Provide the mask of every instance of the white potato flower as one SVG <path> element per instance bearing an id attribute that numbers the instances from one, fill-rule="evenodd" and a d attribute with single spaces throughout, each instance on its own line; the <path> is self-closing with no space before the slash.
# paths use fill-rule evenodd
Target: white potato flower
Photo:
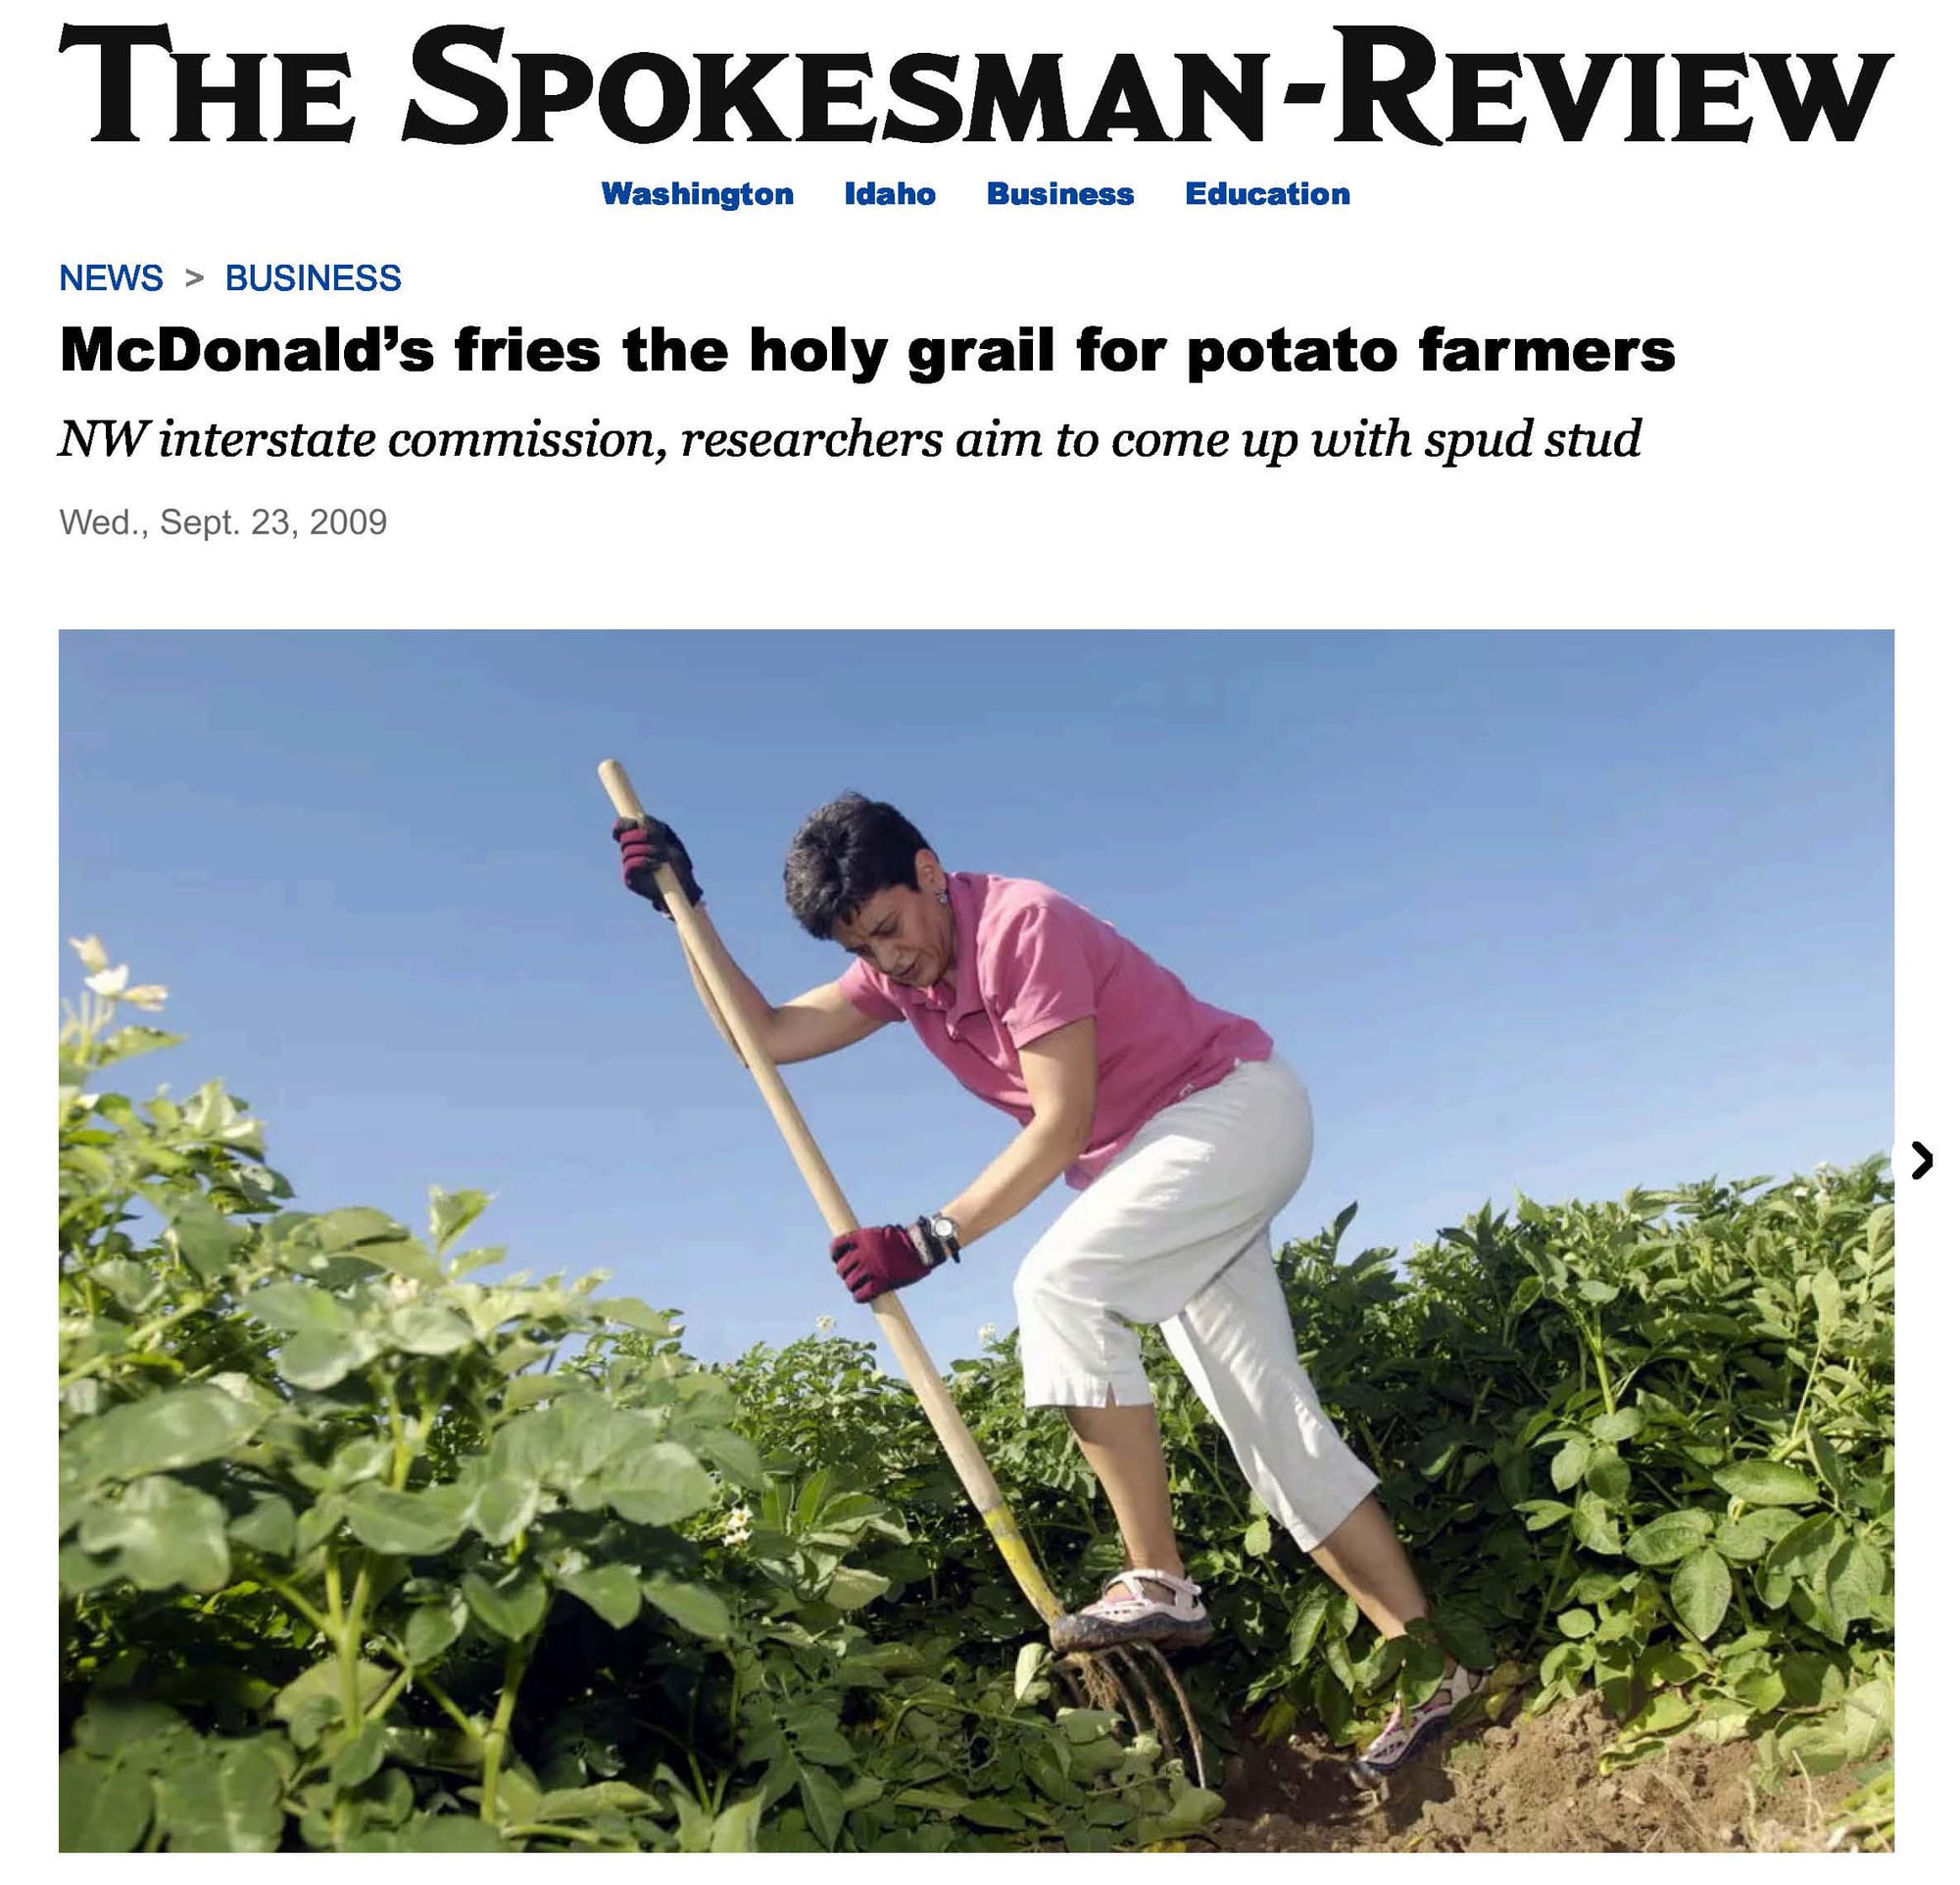
<path id="1" fill-rule="evenodd" d="M 168 986 L 160 984 L 143 984 L 123 990 L 122 999 L 125 1004 L 150 1012 L 157 1012 L 162 1009 L 168 996 Z"/>
<path id="2" fill-rule="evenodd" d="M 829 1332 L 835 1325 L 835 1318 L 828 1315 L 818 1315 L 815 1318 L 815 1328 L 819 1334 Z"/>
<path id="3" fill-rule="evenodd" d="M 92 934 L 83 938 L 69 938 L 70 946 L 75 950 L 85 968 L 91 972 L 99 972 L 107 967 L 106 951 L 99 937 Z"/>
<path id="4" fill-rule="evenodd" d="M 981 1324 L 977 1331 L 977 1339 L 984 1343 L 995 1339 L 999 1333 L 997 1325 L 991 1322 Z"/>
<path id="5" fill-rule="evenodd" d="M 105 968 L 87 977 L 84 983 L 91 991 L 104 998 L 114 998 L 120 996 L 127 983 L 128 969 L 126 964 L 111 968 Z"/>

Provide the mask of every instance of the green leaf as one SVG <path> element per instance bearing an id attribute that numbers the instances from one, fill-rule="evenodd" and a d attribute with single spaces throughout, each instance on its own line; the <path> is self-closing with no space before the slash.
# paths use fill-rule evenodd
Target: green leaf
<path id="1" fill-rule="evenodd" d="M 1331 1592 L 1324 1589 L 1309 1592 L 1297 1608 L 1291 1623 L 1288 1655 L 1290 1663 L 1298 1668 L 1305 1664 L 1327 1619 L 1332 1597 Z"/>
<path id="2" fill-rule="evenodd" d="M 1698 1712 L 1697 1705 L 1674 1690 L 1663 1690 L 1653 1696 L 1628 1725 L 1627 1737 L 1673 1734 L 1695 1718 Z"/>
<path id="3" fill-rule="evenodd" d="M 820 1767 L 799 1762 L 798 1767 L 799 1794 L 811 1829 L 826 1850 L 834 1850 L 843 1827 L 844 1811 L 836 1782 Z"/>
<path id="4" fill-rule="evenodd" d="M 1224 1812 L 1227 1804 L 1221 1795 L 1195 1786 L 1186 1786 L 1174 1799 L 1167 1813 L 1147 1818 L 1138 1829 L 1138 1838 L 1153 1842 L 1181 1839 L 1199 1831 Z"/>
<path id="5" fill-rule="evenodd" d="M 216 1500 L 170 1477 L 151 1477 L 130 1484 L 116 1505 L 96 1504 L 83 1516 L 77 1541 L 83 1550 L 98 1556 L 115 1552 L 117 1571 L 143 1590 L 163 1590 L 177 1586 L 208 1592 L 222 1588 L 230 1578 L 230 1556 L 225 1534 L 225 1511 Z"/>
<path id="6" fill-rule="evenodd" d="M 419 1241 L 408 1238 L 359 1244 L 345 1254 L 377 1266 L 393 1274 L 425 1286 L 435 1287 L 445 1283 L 447 1279 L 441 1267 Z"/>
<path id="7" fill-rule="evenodd" d="M 422 1853 L 500 1853 L 512 1850 L 489 1826 L 472 1813 L 451 1812 L 416 1814 L 401 1842 L 401 1850 Z"/>
<path id="8" fill-rule="evenodd" d="M 1743 1462 L 1721 1469 L 1712 1475 L 1716 1484 L 1724 1491 L 1746 1504 L 1761 1507 L 1786 1507 L 1810 1503 L 1817 1498 L 1816 1486 L 1807 1476 L 1787 1465 L 1765 1461 Z"/>
<path id="9" fill-rule="evenodd" d="M 760 1458 L 754 1444 L 741 1434 L 722 1428 L 705 1428 L 697 1431 L 693 1438 L 700 1452 L 726 1476 L 747 1490 L 760 1490 L 765 1482 Z"/>
<path id="10" fill-rule="evenodd" d="M 447 1602 L 420 1606 L 412 1612 L 404 1631 L 404 1645 L 411 1661 L 419 1666 L 433 1663 L 461 1633 L 466 1614 L 465 1606 L 453 1593 Z"/>
<path id="11" fill-rule="evenodd" d="M 1013 1694 L 1016 1702 L 1023 1701 L 1041 1669 L 1046 1652 L 1045 1646 L 1038 1641 L 1030 1641 L 1022 1646 L 1017 1655 L 1013 1682 Z"/>
<path id="12" fill-rule="evenodd" d="M 710 1837 L 709 1852 L 757 1852 L 763 1794 L 759 1790 L 723 1809 L 716 1816 Z M 863 1799 L 854 1800 L 848 1793 L 839 1800 L 842 1808 L 867 1804 Z M 871 1798 L 875 1799 L 878 1783 L 873 1781 Z"/>
<path id="13" fill-rule="evenodd" d="M 657 1338 L 666 1338 L 677 1333 L 679 1325 L 672 1314 L 656 1311 L 639 1299 L 632 1297 L 612 1297 L 591 1301 L 587 1306 L 591 1313 Z"/>
<path id="14" fill-rule="evenodd" d="M 83 1489 L 111 1480 L 132 1480 L 224 1457 L 262 1426 L 264 1415 L 223 1390 L 207 1385 L 166 1389 L 123 1404 L 77 1425 L 61 1439 L 63 1478 Z"/>
<path id="15" fill-rule="evenodd" d="M 1583 1609 L 1573 1609 L 1561 1612 L 1556 1620 L 1561 1633 L 1569 1639 L 1583 1639 L 1592 1634 L 1595 1627 L 1595 1618 L 1590 1611 Z"/>
<path id="16" fill-rule="evenodd" d="M 390 1312 L 385 1324 L 390 1346 L 412 1354 L 438 1355 L 451 1354 L 473 1343 L 476 1338 L 470 1323 L 451 1310 L 433 1302 L 410 1302 Z"/>
<path id="17" fill-rule="evenodd" d="M 1272 1545 L 1272 1532 L 1269 1519 L 1263 1514 L 1251 1521 L 1244 1533 L 1243 1548 L 1249 1556 L 1256 1558 L 1265 1556 L 1270 1553 Z"/>
<path id="18" fill-rule="evenodd" d="M 1601 1444 L 1612 1445 L 1630 1439 L 1639 1434 L 1644 1423 L 1644 1418 L 1640 1409 L 1629 1407 L 1595 1417 L 1589 1425 L 1593 1439 Z"/>
<path id="19" fill-rule="evenodd" d="M 1854 1537 L 1846 1539 L 1830 1558 L 1824 1572 L 1825 1593 L 1836 1615 L 1851 1622 L 1870 1615 L 1884 1588 L 1886 1567 L 1883 1555 L 1868 1542 Z"/>
<path id="20" fill-rule="evenodd" d="M 178 1251 L 191 1269 L 207 1282 L 223 1275 L 244 1229 L 235 1226 L 205 1200 L 197 1198 L 178 1203 L 170 1213 L 171 1230 Z"/>
<path id="21" fill-rule="evenodd" d="M 343 1250 L 366 1241 L 401 1238 L 405 1228 L 385 1214 L 370 1208 L 351 1206 L 325 1214 L 315 1219 L 320 1250 L 330 1253 Z"/>
<path id="22" fill-rule="evenodd" d="M 1811 1292 L 1816 1311 L 1817 1328 L 1820 1341 L 1828 1344 L 1842 1322 L 1842 1288 L 1834 1272 L 1820 1269 L 1811 1276 Z"/>
<path id="23" fill-rule="evenodd" d="M 541 1489 L 536 1480 L 505 1473 L 489 1479 L 475 1489 L 470 1509 L 469 1521 L 486 1541 L 495 1545 L 509 1544 L 534 1520 L 540 1505 Z"/>
<path id="24" fill-rule="evenodd" d="M 1570 1517 L 1574 1508 L 1563 1502 L 1540 1500 L 1523 1502 L 1515 1509 L 1524 1517 L 1528 1531 L 1540 1531 Z"/>
<path id="25" fill-rule="evenodd" d="M 331 1705 L 331 1719 L 340 1719 L 340 1664 L 337 1657 L 329 1656 L 307 1669 L 273 1698 L 271 1706 L 275 1717 L 291 1725 L 318 1703 Z M 356 1664 L 357 1692 L 360 1705 L 364 1711 L 373 1703 L 387 1686 L 390 1678 L 385 1670 L 364 1660 Z"/>
<path id="26" fill-rule="evenodd" d="M 1553 1458 L 1550 1468 L 1550 1477 L 1555 1490 L 1562 1492 L 1569 1491 L 1578 1484 L 1585 1473 L 1592 1450 L 1588 1442 L 1581 1438 L 1574 1438 L 1567 1441 Z"/>
<path id="27" fill-rule="evenodd" d="M 1705 1542 L 1714 1526 L 1711 1514 L 1702 1509 L 1683 1509 L 1652 1519 L 1631 1534 L 1626 1543 L 1626 1555 L 1639 1564 L 1656 1566 L 1677 1562 Z"/>
<path id="28" fill-rule="evenodd" d="M 271 1327 L 290 1333 L 341 1333 L 356 1325 L 352 1310 L 329 1292 L 311 1284 L 283 1280 L 250 1292 L 243 1300 L 245 1311 Z"/>
<path id="29" fill-rule="evenodd" d="M 414 1493 L 397 1491 L 368 1482 L 355 1486 L 346 1498 L 347 1522 L 361 1542 L 376 1552 L 404 1557 L 428 1556 L 445 1551 L 463 1534 L 471 1505 L 470 1495 L 463 1486 L 440 1486 Z"/>
<path id="30" fill-rule="evenodd" d="M 461 1588 L 471 1612 L 492 1633 L 509 1641 L 519 1641 L 531 1635 L 540 1626 L 550 1603 L 550 1591 L 541 1578 L 526 1566 L 506 1575 L 494 1586 L 475 1571 L 465 1572 Z"/>
<path id="31" fill-rule="evenodd" d="M 1771 1574 L 1793 1578 L 1813 1578 L 1822 1574 L 1846 1534 L 1839 1520 L 1828 1513 L 1814 1515 L 1791 1528 L 1773 1546 L 1763 1562 L 1763 1568 Z"/>
<path id="32" fill-rule="evenodd" d="M 1624 1503 L 1631 1488 L 1631 1469 L 1627 1463 L 1608 1447 L 1600 1446 L 1594 1448 L 1585 1475 L 1587 1487 L 1612 1507 Z"/>
<path id="33" fill-rule="evenodd" d="M 335 1786 L 349 1790 L 361 1786 L 378 1770 L 385 1757 L 387 1729 L 380 1720 L 367 1720 L 334 1756 L 330 1768 L 330 1776 Z"/>
<path id="34" fill-rule="evenodd" d="M 699 1635 L 711 1639 L 724 1639 L 732 1631 L 732 1618 L 722 1599 L 707 1586 L 662 1576 L 651 1579 L 641 1587 L 648 1601 L 685 1628 Z"/>
<path id="35" fill-rule="evenodd" d="M 1595 1552 L 1615 1556 L 1623 1550 L 1619 1525 L 1603 1500 L 1590 1491 L 1580 1495 L 1573 1512 L 1573 1532 L 1579 1543 Z"/>
<path id="36" fill-rule="evenodd" d="M 541 1794 L 526 1817 L 541 1821 L 587 1819 L 602 1813 L 645 1814 L 656 1811 L 658 1804 L 654 1797 L 625 1782 L 612 1780 L 573 1789 L 551 1790 Z"/>
<path id="37" fill-rule="evenodd" d="M 488 1193 L 467 1189 L 450 1192 L 432 1184 L 429 1188 L 429 1238 L 438 1255 L 446 1254 L 448 1247 L 487 1207 L 490 1201 Z"/>
<path id="38" fill-rule="evenodd" d="M 586 1604 L 615 1629 L 625 1628 L 639 1613 L 641 1593 L 637 1575 L 629 1565 L 612 1563 L 561 1576 L 558 1580 L 562 1586 Z"/>
<path id="39" fill-rule="evenodd" d="M 1706 1642 L 1719 1626 L 1730 1606 L 1733 1593 L 1729 1567 L 1719 1553 L 1706 1545 L 1686 1558 L 1675 1572 L 1670 1589 L 1671 1600 L 1685 1626 L 1700 1641 Z"/>
<path id="40" fill-rule="evenodd" d="M 280 1804 L 284 1781 L 277 1762 L 264 1746 L 248 1743 L 172 1769 L 159 1777 L 157 1792 L 158 1812 L 172 1852 L 268 1853 L 277 1849 L 285 1820 Z"/>
<path id="41" fill-rule="evenodd" d="M 886 1593 L 891 1587 L 890 1580 L 870 1571 L 845 1566 L 835 1571 L 823 1589 L 823 1601 L 844 1612 L 858 1609 Z"/>
<path id="42" fill-rule="evenodd" d="M 152 1776 L 141 1767 L 93 1759 L 75 1748 L 62 1754 L 58 1770 L 58 1842 L 61 1853 L 134 1851 L 144 1837 L 153 1811 Z"/>
<path id="43" fill-rule="evenodd" d="M 1578 1293 L 1584 1301 L 1596 1305 L 1604 1305 L 1613 1301 L 1620 1292 L 1617 1287 L 1597 1279 L 1586 1278 L 1577 1285 Z"/>
<path id="44" fill-rule="evenodd" d="M 293 1507 L 279 1495 L 256 1494 L 251 1510 L 229 1521 L 229 1536 L 244 1548 L 270 1557 L 288 1558 L 293 1554 L 296 1537 L 296 1520 Z"/>
<path id="45" fill-rule="evenodd" d="M 332 1387 L 379 1353 L 379 1341 L 368 1330 L 356 1329 L 343 1332 L 308 1331 L 296 1335 L 277 1352 L 276 1364 L 281 1377 L 296 1386 L 316 1390 Z"/>
<path id="46" fill-rule="evenodd" d="M 715 1503 L 718 1495 L 712 1479 L 690 1450 L 670 1441 L 658 1441 L 608 1460 L 590 1486 L 596 1497 L 625 1518 L 644 1525 L 671 1525 Z"/>

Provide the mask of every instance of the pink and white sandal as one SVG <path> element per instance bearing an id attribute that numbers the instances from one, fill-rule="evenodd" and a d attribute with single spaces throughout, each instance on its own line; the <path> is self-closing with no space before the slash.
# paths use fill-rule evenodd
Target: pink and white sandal
<path id="1" fill-rule="evenodd" d="M 1149 1641 L 1198 1646 L 1209 1640 L 1213 1630 L 1200 1598 L 1200 1587 L 1188 1579 L 1149 1567 L 1136 1567 L 1115 1573 L 1103 1583 L 1101 1598 L 1081 1610 L 1055 1618 L 1050 1625 L 1052 1647 L 1058 1653 L 1098 1650 L 1130 1642 Z"/>

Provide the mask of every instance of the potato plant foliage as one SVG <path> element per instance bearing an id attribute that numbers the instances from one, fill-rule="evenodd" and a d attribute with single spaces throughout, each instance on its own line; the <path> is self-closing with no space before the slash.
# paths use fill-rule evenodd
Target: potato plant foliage
<path id="1" fill-rule="evenodd" d="M 64 1850 L 619 1851 L 1127 1849 L 1200 1836 L 1223 1803 L 1109 1715 L 1060 1706 L 1038 1631 L 905 1385 L 880 1371 L 870 1342 L 821 1335 L 708 1367 L 685 1355 L 677 1314 L 600 1292 L 604 1277 L 500 1275 L 501 1249 L 468 1245 L 483 1195 L 432 1190 L 422 1235 L 376 1210 L 298 1211 L 243 1104 L 218 1086 L 137 1102 L 103 1087 L 107 1069 L 175 1038 L 122 1016 L 134 991 L 88 939 L 89 993 L 63 1026 L 60 1082 L 61 1838 Z M 1368 1458 L 1439 1601 L 1436 1626 L 1385 1647 L 1260 1510 L 1153 1333 L 1149 1346 L 1181 1532 L 1220 1631 L 1186 1678 L 1217 1757 L 1245 1712 L 1268 1736 L 1311 1724 L 1357 1743 L 1396 1697 L 1433 1690 L 1446 1648 L 1499 1669 L 1489 1708 L 1598 1689 L 1626 1728 L 1609 1761 L 1636 1761 L 1677 1732 L 1759 1741 L 1765 1772 L 1870 1761 L 1891 1735 L 1891 1202 L 1878 1161 L 1779 1186 L 1710 1183 L 1600 1205 L 1486 1210 L 1395 1268 L 1391 1252 L 1339 1253 L 1353 1209 L 1280 1259 L 1300 1341 L 1328 1406 Z M 1058 1415 L 1025 1411 L 1012 1336 L 953 1367 L 953 1390 L 1058 1592 L 1079 1603 L 1121 1559 L 1105 1509 Z"/>

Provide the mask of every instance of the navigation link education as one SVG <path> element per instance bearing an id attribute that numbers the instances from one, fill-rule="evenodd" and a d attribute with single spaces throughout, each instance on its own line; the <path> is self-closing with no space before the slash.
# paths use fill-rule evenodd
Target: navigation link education
<path id="1" fill-rule="evenodd" d="M 1345 207 L 1350 203 L 1350 192 L 1346 186 L 1316 184 L 1304 179 L 1283 183 L 1250 186 L 1198 179 L 1186 182 L 1184 200 L 1188 207 Z"/>

